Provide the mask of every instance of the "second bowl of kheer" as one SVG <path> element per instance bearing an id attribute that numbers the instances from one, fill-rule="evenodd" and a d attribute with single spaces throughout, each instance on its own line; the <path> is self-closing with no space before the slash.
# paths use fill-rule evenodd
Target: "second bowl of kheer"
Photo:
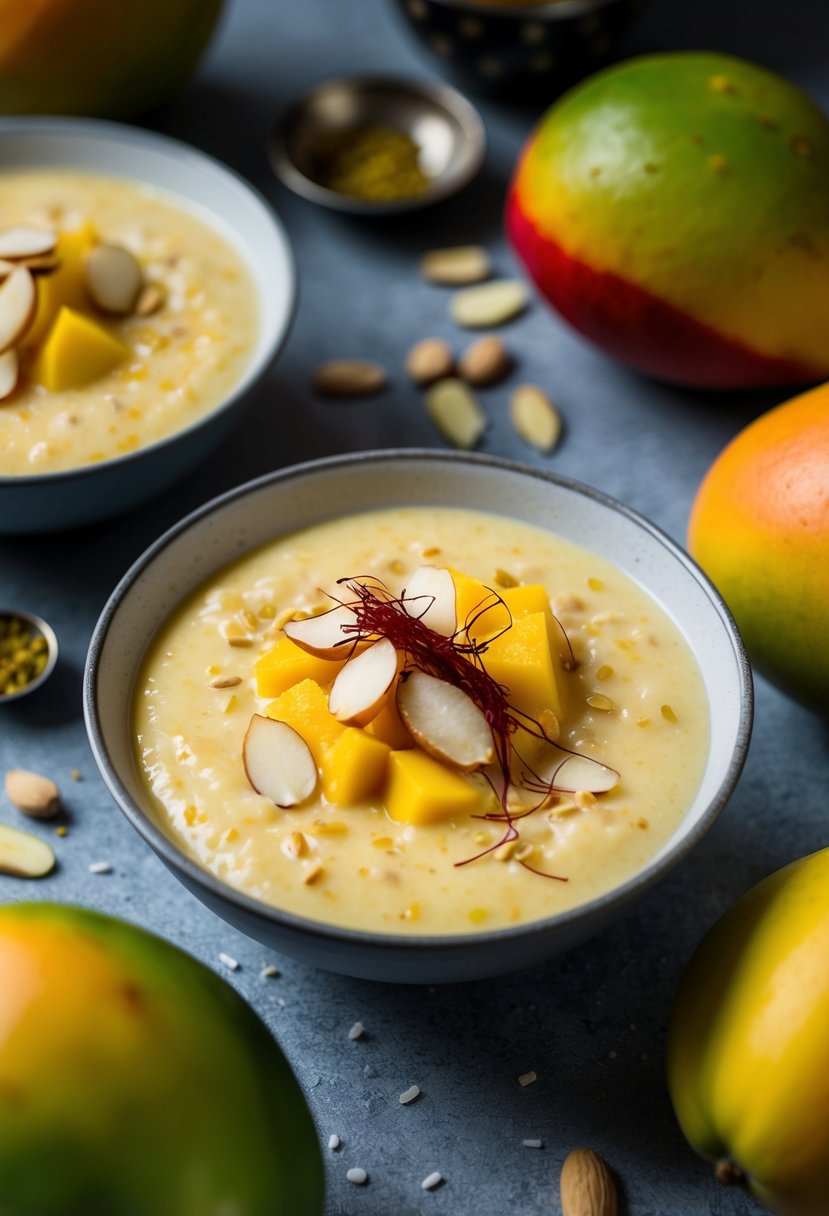
<path id="1" fill-rule="evenodd" d="M 739 636 L 718 595 L 685 553 L 646 521 L 589 488 L 497 460 L 431 452 L 380 452 L 330 459 L 282 471 L 219 498 L 166 534 L 126 575 L 98 623 L 86 671 L 86 716 L 94 753 L 109 788 L 134 826 L 185 884 L 223 917 L 266 943 L 327 968 L 376 979 L 431 982 L 483 976 L 535 963 L 585 938 L 674 864 L 706 830 L 726 801 L 743 764 L 751 718 L 751 680 Z"/>
<path id="2" fill-rule="evenodd" d="M 268 206 L 241 178 L 202 153 L 157 134 L 83 119 L 0 119 L 0 532 L 30 532 L 69 527 L 121 511 L 157 493 L 210 452 L 236 420 L 247 395 L 277 353 L 290 325 L 296 288 L 293 261 L 286 235 Z"/>

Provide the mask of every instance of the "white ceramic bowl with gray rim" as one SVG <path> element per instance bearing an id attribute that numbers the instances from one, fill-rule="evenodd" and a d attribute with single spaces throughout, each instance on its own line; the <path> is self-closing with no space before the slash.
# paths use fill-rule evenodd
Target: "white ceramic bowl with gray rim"
<path id="1" fill-rule="evenodd" d="M 0 534 L 17 534 L 63 530 L 124 511 L 152 497 L 185 474 L 215 449 L 239 418 L 252 388 L 275 359 L 289 331 L 296 298 L 296 269 L 287 234 L 268 203 L 242 177 L 209 156 L 177 140 L 126 125 L 86 119 L 17 117 L 0 119 L 0 163 L 3 172 L 57 169 L 122 178 L 151 186 L 167 195 L 171 203 L 193 213 L 228 242 L 248 269 L 258 295 L 259 334 L 243 374 L 224 399 L 197 420 L 169 436 L 133 452 L 94 464 L 51 473 L 0 477 Z"/>
<path id="2" fill-rule="evenodd" d="M 103 611 L 91 643 L 84 680 L 85 719 L 93 754 L 110 792 L 136 830 L 186 886 L 223 919 L 267 945 L 322 968 L 364 978 L 401 982 L 451 982 L 494 975 L 534 964 L 567 949 L 594 933 L 664 874 L 698 842 L 720 813 L 742 770 L 751 730 L 753 697 L 750 669 L 734 622 L 714 588 L 685 552 L 651 523 L 619 503 L 588 487 L 528 467 L 477 455 L 425 450 L 355 453 L 291 467 L 239 487 L 199 509 L 161 537 L 127 572 Z M 547 529 L 608 559 L 649 592 L 680 629 L 696 657 L 705 684 L 711 715 L 710 747 L 700 788 L 674 835 L 634 877 L 601 897 L 548 919 L 504 929 L 443 936 L 406 936 L 339 928 L 289 914 L 243 894 L 216 878 L 183 852 L 167 832 L 139 770 L 131 725 L 136 677 L 151 638 L 186 596 L 232 561 L 276 537 L 347 514 L 406 505 L 470 508 L 506 516 Z"/>

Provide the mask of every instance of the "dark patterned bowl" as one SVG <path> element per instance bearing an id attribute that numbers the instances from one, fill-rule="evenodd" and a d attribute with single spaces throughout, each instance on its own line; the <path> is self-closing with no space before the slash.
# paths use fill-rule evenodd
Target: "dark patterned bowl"
<path id="1" fill-rule="evenodd" d="M 647 0 L 555 0 L 543 5 L 493 5 L 464 0 L 394 0 L 422 44 L 439 60 L 448 74 L 461 80 L 469 88 L 507 94 L 514 99 L 551 97 L 608 62 L 620 38 Z"/>

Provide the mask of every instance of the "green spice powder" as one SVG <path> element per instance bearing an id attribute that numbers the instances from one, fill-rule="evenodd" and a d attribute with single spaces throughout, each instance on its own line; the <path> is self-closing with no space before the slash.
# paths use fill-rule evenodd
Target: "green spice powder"
<path id="1" fill-rule="evenodd" d="M 381 203 L 416 197 L 424 192 L 432 180 L 419 166 L 419 147 L 410 136 L 396 128 L 379 125 L 362 125 L 326 133 L 317 141 L 312 154 L 316 180 L 323 186 L 339 193 L 368 201 Z"/>

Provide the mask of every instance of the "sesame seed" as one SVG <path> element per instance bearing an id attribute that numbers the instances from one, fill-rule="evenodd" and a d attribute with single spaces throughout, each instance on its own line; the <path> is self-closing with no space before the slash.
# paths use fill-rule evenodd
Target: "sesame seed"
<path id="1" fill-rule="evenodd" d="M 539 1139 L 524 1139 L 521 1144 L 525 1147 L 535 1149 L 541 1149 L 543 1146 L 543 1142 Z"/>
<path id="2" fill-rule="evenodd" d="M 518 1081 L 521 1086 L 525 1087 L 533 1083 L 537 1080 L 537 1075 L 534 1070 L 523 1074 L 518 1077 Z"/>
<path id="3" fill-rule="evenodd" d="M 260 973 L 260 978 L 272 978 L 281 975 L 279 970 L 274 964 L 263 964 Z"/>
<path id="4" fill-rule="evenodd" d="M 328 1148 L 333 1151 L 337 1150 L 341 1144 L 340 1138 L 335 1134 L 330 1134 L 328 1141 Z"/>
<path id="5" fill-rule="evenodd" d="M 347 1171 L 346 1176 L 348 1181 L 356 1185 L 362 1185 L 366 1183 L 368 1179 L 367 1171 L 360 1167 L 352 1167 Z"/>
<path id="6" fill-rule="evenodd" d="M 238 961 L 233 957 L 224 952 L 220 952 L 219 956 L 219 961 L 230 970 L 235 971 L 239 969 L 240 965 Z"/>
<path id="7" fill-rule="evenodd" d="M 443 1180 L 442 1176 L 439 1172 L 435 1171 L 427 1176 L 421 1183 L 421 1188 L 425 1190 L 431 1190 L 438 1186 Z"/>
<path id="8" fill-rule="evenodd" d="M 364 1024 L 360 1021 L 356 1021 L 347 1034 L 351 1041 L 359 1039 L 364 1034 Z"/>
<path id="9" fill-rule="evenodd" d="M 109 874 L 112 870 L 112 865 L 107 861 L 99 861 L 89 864 L 88 869 L 91 874 Z"/>
<path id="10" fill-rule="evenodd" d="M 398 1096 L 400 1104 L 406 1105 L 414 1101 L 419 1096 L 421 1091 L 417 1085 L 413 1085 Z"/>

